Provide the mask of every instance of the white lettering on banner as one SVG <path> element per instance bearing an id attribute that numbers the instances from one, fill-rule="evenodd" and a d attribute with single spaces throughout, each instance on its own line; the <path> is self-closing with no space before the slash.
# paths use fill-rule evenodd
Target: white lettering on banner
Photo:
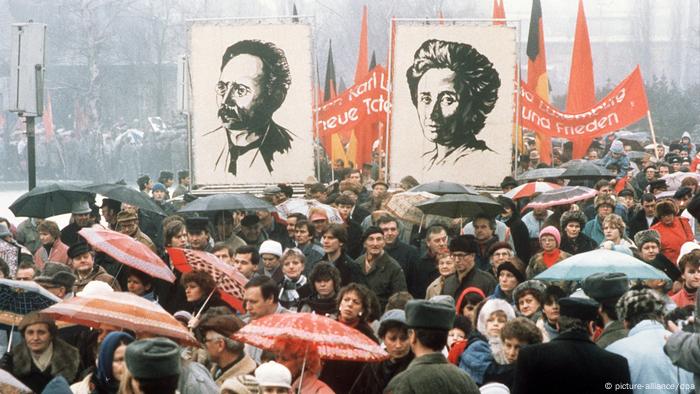
<path id="1" fill-rule="evenodd" d="M 599 130 L 619 123 L 619 119 L 617 113 L 613 113 L 601 118 L 593 120 L 585 125 L 579 125 L 575 127 L 567 126 L 563 126 L 558 123 L 555 124 L 557 133 L 567 136 L 572 136 L 576 134 L 580 135 L 588 133 L 594 133 Z"/>

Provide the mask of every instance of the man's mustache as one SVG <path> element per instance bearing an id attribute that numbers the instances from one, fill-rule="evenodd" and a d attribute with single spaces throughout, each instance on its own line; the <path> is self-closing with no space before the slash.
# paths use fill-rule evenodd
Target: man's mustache
<path id="1" fill-rule="evenodd" d="M 220 107 L 217 114 L 221 119 L 241 120 L 240 109 L 237 105 L 231 105 L 224 103 Z"/>

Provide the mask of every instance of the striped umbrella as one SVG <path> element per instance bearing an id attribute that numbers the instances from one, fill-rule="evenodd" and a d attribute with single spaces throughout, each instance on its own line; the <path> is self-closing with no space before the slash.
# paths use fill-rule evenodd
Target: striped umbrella
<path id="1" fill-rule="evenodd" d="M 597 194 L 597 190 L 582 186 L 567 186 L 544 192 L 533 199 L 525 208 L 547 208 L 561 205 L 572 204 L 576 202 L 588 199 L 593 197 Z"/>
<path id="2" fill-rule="evenodd" d="M 147 334 L 167 337 L 188 344 L 196 345 L 197 341 L 188 330 L 158 304 L 131 293 L 125 292 L 100 291 L 84 296 L 75 296 L 69 299 L 53 305 L 41 311 L 41 313 L 60 320 L 95 328 L 107 327 L 130 330 L 139 335 Z"/>
<path id="3" fill-rule="evenodd" d="M 560 188 L 561 186 L 553 183 L 543 182 L 531 182 L 524 184 L 517 187 L 504 194 L 504 196 L 514 200 L 525 198 L 529 197 L 536 193 L 539 193 Z"/>
<path id="4" fill-rule="evenodd" d="M 162 259 L 147 246 L 127 235 L 107 229 L 89 228 L 83 228 L 78 233 L 91 245 L 97 250 L 106 253 L 118 261 L 128 266 L 143 272 L 153 277 L 161 279 L 173 283 L 176 279 L 174 274 Z"/>

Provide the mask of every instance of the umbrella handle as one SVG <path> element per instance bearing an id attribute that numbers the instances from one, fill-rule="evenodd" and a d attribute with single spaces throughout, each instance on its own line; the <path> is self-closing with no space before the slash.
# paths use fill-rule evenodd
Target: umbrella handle
<path id="1" fill-rule="evenodd" d="M 117 283 L 117 279 L 124 265 L 124 264 L 120 262 L 120 266 L 117 272 L 113 278 L 112 283 L 111 281 L 110 286 L 114 288 L 114 285 L 116 281 Z"/>
<path id="2" fill-rule="evenodd" d="M 303 381 L 303 377 L 306 363 L 307 359 L 308 349 L 308 342 L 305 349 L 305 353 L 303 362 L 301 372 L 299 379 L 299 384 L 297 392 L 297 394 L 301 394 L 302 393 L 301 389 Z"/>
<path id="3" fill-rule="evenodd" d="M 7 348 L 6 352 L 9 353 L 10 353 L 12 346 L 12 339 L 15 325 L 13 324 L 11 327 L 11 329 L 8 340 Z"/>
<path id="4" fill-rule="evenodd" d="M 197 313 L 194 317 L 195 319 L 199 318 L 200 314 L 201 314 L 213 295 L 216 290 L 216 286 L 210 293 L 207 298 L 202 305 Z"/>

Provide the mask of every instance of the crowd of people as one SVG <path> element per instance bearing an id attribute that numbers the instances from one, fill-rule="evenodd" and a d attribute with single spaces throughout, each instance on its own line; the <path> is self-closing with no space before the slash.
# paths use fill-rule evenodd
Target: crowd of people
<path id="1" fill-rule="evenodd" d="M 491 197 L 503 207 L 497 217 L 478 212 L 466 225 L 448 218 L 417 226 L 386 210 L 388 196 L 419 184 L 410 175 L 393 187 L 358 170 L 343 171 L 343 181 L 327 185 L 310 178 L 305 186 L 305 198 L 335 207 L 342 223 L 332 221 L 328 210 L 320 207 L 286 215 L 267 211 L 221 211 L 208 216 L 181 216 L 167 199 L 188 192 L 190 174 L 162 172 L 155 183 L 146 176 L 137 178 L 138 187 L 168 214 L 166 218 L 114 200 L 73 202 L 71 223 L 62 229 L 53 221 L 30 218 L 15 226 L 5 219 L 0 220 L 0 270 L 4 278 L 34 281 L 64 301 L 101 285 L 102 291 L 130 292 L 160 305 L 195 334 L 200 346 L 179 345 L 167 338 L 145 338 L 142 333 L 116 329 L 59 328 L 56 321 L 38 312 L 26 315 L 16 331 L 0 330 L 1 366 L 34 391 L 69 389 L 76 393 L 385 393 L 594 393 L 610 391 L 688 393 L 695 391 L 694 373 L 700 374 L 700 336 L 694 333 L 694 312 L 700 280 L 700 195 L 695 170 L 700 159 L 688 135 L 677 143 L 631 160 L 621 140 L 612 141 L 605 150 L 591 150 L 587 158 L 615 172 L 615 178 L 598 180 L 594 199 L 549 208 L 525 209 L 529 198 L 512 200 L 502 195 Z M 364 335 L 384 348 L 389 358 L 377 363 L 323 359 L 314 344 L 284 341 L 282 335 L 272 348 L 261 349 L 232 338 L 245 325 L 270 315 L 308 312 L 326 316 Z M 635 257 L 663 272 L 669 280 L 636 280 L 620 272 L 594 274 L 581 281 L 541 281 L 534 277 L 571 256 L 602 248 Z M 102 226 L 128 235 L 148 246 L 170 265 L 177 280 L 171 284 L 126 267 L 105 254 L 92 249 L 78 233 L 81 228 Z M 236 310 L 217 293 L 217 281 L 208 272 L 194 271 L 182 274 L 171 266 L 168 247 L 210 252 L 246 277 L 243 310 Z M 280 184 L 265 187 L 261 197 L 276 206 L 293 197 L 292 187 Z M 500 183 L 504 194 L 519 184 L 512 176 Z M 528 168 L 544 168 L 534 150 Z M 673 191 L 666 181 L 682 177 Z M 545 180 L 565 184 L 564 179 Z"/>

